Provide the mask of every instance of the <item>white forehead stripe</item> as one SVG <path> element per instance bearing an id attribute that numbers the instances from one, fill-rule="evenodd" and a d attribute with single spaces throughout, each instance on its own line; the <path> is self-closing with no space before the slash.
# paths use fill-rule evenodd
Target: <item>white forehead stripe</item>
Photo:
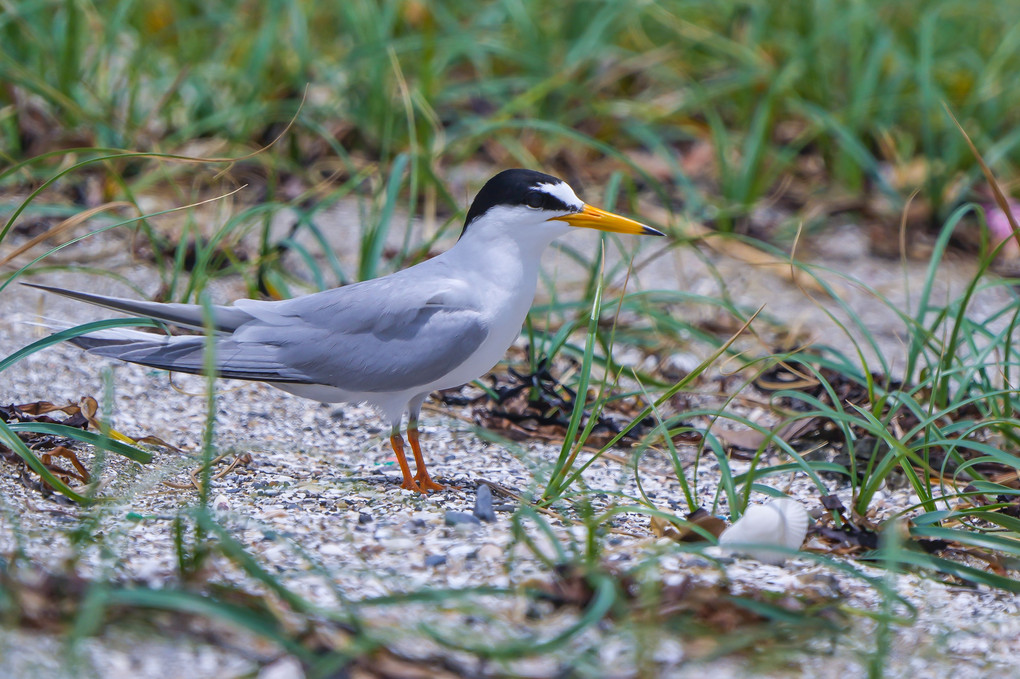
<path id="1" fill-rule="evenodd" d="M 583 208 L 584 204 L 576 195 L 570 187 L 564 182 L 556 183 L 543 183 L 537 184 L 534 188 L 549 194 L 557 198 L 567 205 L 579 210 Z"/>

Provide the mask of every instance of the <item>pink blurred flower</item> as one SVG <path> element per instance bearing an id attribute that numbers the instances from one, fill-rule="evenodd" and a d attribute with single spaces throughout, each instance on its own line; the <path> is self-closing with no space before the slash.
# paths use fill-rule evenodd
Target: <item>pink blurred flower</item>
<path id="1" fill-rule="evenodd" d="M 995 204 L 986 204 L 985 208 L 992 245 L 996 246 L 1004 240 L 1008 240 L 1001 250 L 999 256 L 1003 259 L 1015 259 L 1020 257 L 1020 249 L 1013 234 L 1010 222 L 1006 214 Z M 1007 204 L 1014 218 L 1020 221 L 1020 204 L 1008 197 Z"/>

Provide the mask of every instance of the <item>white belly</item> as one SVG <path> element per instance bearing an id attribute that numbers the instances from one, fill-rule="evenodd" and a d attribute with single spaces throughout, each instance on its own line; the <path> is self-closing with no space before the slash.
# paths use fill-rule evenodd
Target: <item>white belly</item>
<path id="1" fill-rule="evenodd" d="M 513 264 L 503 267 L 497 274 L 490 270 L 488 274 L 475 277 L 471 282 L 473 286 L 486 300 L 486 320 L 489 326 L 489 333 L 476 350 L 451 372 L 428 385 L 423 385 L 418 393 L 425 393 L 459 386 L 478 378 L 490 371 L 505 355 L 510 346 L 518 336 L 534 298 L 538 275 L 537 256 L 533 258 L 507 258 Z"/>
<path id="2" fill-rule="evenodd" d="M 525 317 L 531 302 L 530 297 L 523 309 L 510 309 L 493 319 L 493 324 L 487 337 L 473 354 L 449 374 L 422 389 L 430 392 L 459 386 L 478 378 L 490 371 L 503 357 L 520 332 Z"/>

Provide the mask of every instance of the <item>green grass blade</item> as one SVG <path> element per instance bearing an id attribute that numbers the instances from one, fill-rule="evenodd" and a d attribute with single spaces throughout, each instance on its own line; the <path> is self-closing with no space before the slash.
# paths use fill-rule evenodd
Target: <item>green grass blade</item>
<path id="1" fill-rule="evenodd" d="M 135 447 L 99 434 L 60 424 L 41 422 L 17 422 L 8 424 L 9 429 L 16 432 L 20 431 L 45 433 L 81 441 L 102 449 L 119 454 L 139 463 L 149 463 L 152 459 L 152 454 Z"/>

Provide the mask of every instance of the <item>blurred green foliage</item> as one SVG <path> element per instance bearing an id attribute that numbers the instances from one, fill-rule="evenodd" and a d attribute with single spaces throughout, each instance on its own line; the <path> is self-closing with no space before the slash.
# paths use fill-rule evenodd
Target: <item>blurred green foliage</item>
<path id="1" fill-rule="evenodd" d="M 420 178 L 440 159 L 448 166 L 481 155 L 490 162 L 577 167 L 615 150 L 651 152 L 666 169 L 643 177 L 663 194 L 672 194 L 700 219 L 720 216 L 719 227 L 728 227 L 796 168 L 797 157 L 810 152 L 824 159 L 824 182 L 854 192 L 876 189 L 896 203 L 920 184 L 935 216 L 943 218 L 975 179 L 970 154 L 943 112 L 943 100 L 954 110 L 1002 177 L 1013 179 L 1020 156 L 1020 95 L 1011 78 L 1020 68 L 1020 4 L 1007 0 L 849 0 L 774 2 L 673 0 L 654 2 L 504 0 L 480 3 L 466 0 L 226 1 L 155 0 L 89 3 L 81 0 L 11 0 L 0 19 L 0 142 L 9 161 L 65 146 L 94 146 L 167 151 L 209 136 L 256 147 L 273 139 L 309 93 L 290 142 L 273 151 L 298 168 L 312 155 L 358 153 L 387 165 L 403 152 L 413 155 Z M 716 171 L 707 187 L 679 159 L 698 140 L 714 149 Z"/>

